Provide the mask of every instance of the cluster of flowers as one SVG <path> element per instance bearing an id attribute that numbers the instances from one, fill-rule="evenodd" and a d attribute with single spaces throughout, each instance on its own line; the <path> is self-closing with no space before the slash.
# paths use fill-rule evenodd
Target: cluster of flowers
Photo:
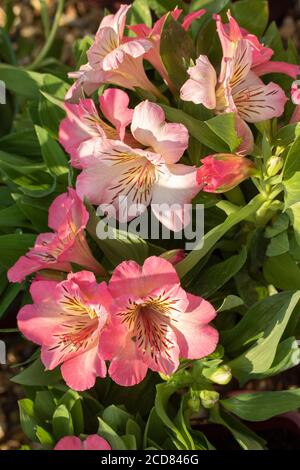
<path id="1" fill-rule="evenodd" d="M 28 274 L 38 273 L 30 288 L 33 304 L 24 306 L 18 314 L 18 326 L 23 334 L 41 347 L 41 358 L 46 368 L 51 370 L 60 365 L 63 378 L 70 387 L 76 390 L 85 390 L 93 386 L 97 377 L 105 377 L 107 372 L 114 381 L 123 386 L 132 386 L 144 379 L 148 369 L 170 376 L 178 367 L 180 358 L 199 359 L 213 352 L 218 342 L 218 332 L 208 323 L 217 315 L 213 306 L 202 298 L 184 292 L 173 264 L 160 257 L 149 257 L 142 267 L 132 261 L 124 261 L 114 271 L 109 281 L 98 283 L 96 276 L 104 278 L 107 274 L 90 249 L 85 232 L 89 215 L 83 202 L 85 197 L 93 204 L 113 204 L 118 211 L 120 197 L 124 196 L 133 204 L 148 206 L 152 204 L 169 203 L 170 212 L 155 214 L 165 226 L 173 230 L 181 229 L 183 217 L 177 206 L 189 203 L 200 190 L 220 192 L 228 191 L 254 172 L 254 163 L 245 157 L 253 149 L 253 135 L 248 124 L 279 116 L 283 113 L 287 98 L 281 88 L 274 83 L 264 84 L 259 76 L 272 72 L 282 72 L 296 78 L 299 66 L 270 61 L 273 51 L 260 44 L 257 37 L 240 28 L 228 13 L 229 23 L 224 25 L 219 16 L 215 17 L 223 52 L 223 58 L 219 77 L 206 56 L 201 55 L 188 71 L 190 77 L 180 90 L 181 99 L 203 105 L 217 114 L 232 112 L 236 115 L 236 127 L 241 143 L 236 155 L 219 154 L 205 157 L 199 169 L 178 162 L 188 147 L 189 135 L 185 125 L 167 122 L 161 105 L 145 100 L 131 110 L 127 93 L 117 88 L 107 88 L 99 99 L 101 117 L 92 99 L 86 98 L 104 84 L 111 84 L 130 89 L 141 88 L 161 100 L 160 91 L 148 80 L 143 67 L 143 59 L 149 61 L 160 74 L 172 92 L 175 88 L 160 57 L 160 39 L 165 18 L 161 18 L 151 30 L 144 25 L 131 26 L 136 38 L 123 36 L 129 6 L 122 5 L 116 15 L 105 16 L 87 55 L 89 61 L 71 76 L 77 79 L 67 94 L 65 107 L 67 116 L 60 125 L 59 141 L 71 157 L 71 165 L 81 171 L 76 181 L 76 190 L 71 188 L 55 200 L 49 210 L 49 226 L 53 232 L 39 235 L 33 248 L 8 271 L 10 282 L 22 282 Z M 201 10 L 183 19 L 182 27 L 188 30 L 192 22 L 206 12 Z M 182 12 L 176 8 L 171 14 L 178 20 Z M 84 271 L 72 272 L 73 264 L 79 265 Z"/>

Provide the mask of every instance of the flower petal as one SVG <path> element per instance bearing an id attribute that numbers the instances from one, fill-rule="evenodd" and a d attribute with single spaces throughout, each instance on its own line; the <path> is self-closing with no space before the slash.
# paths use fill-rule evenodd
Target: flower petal
<path id="1" fill-rule="evenodd" d="M 190 101 L 196 104 L 202 104 L 209 109 L 216 109 L 216 94 L 215 90 L 217 82 L 217 77 L 216 72 L 209 60 L 207 56 L 200 55 L 196 62 L 196 66 L 188 68 L 188 73 L 190 78 L 182 87 L 180 91 L 180 98 L 185 101 Z"/>
<path id="2" fill-rule="evenodd" d="M 106 366 L 104 360 L 98 356 L 97 346 L 75 357 L 64 362 L 61 367 L 62 376 L 69 387 L 77 391 L 82 391 L 87 390 L 93 387 L 98 376 L 102 378 L 106 376 Z"/>
<path id="3" fill-rule="evenodd" d="M 106 440 L 99 436 L 95 434 L 96 435 L 89 435 L 83 443 L 83 446 L 84 450 L 111 450 L 111 447 Z"/>
<path id="4" fill-rule="evenodd" d="M 100 105 L 101 110 L 107 120 L 111 122 L 116 128 L 118 132 L 120 140 L 124 140 L 126 128 L 132 120 L 133 110 L 128 108 L 129 102 L 129 96 L 123 90 L 108 88 L 99 99 Z"/>
<path id="5" fill-rule="evenodd" d="M 177 164 L 173 165 L 169 165 L 170 175 L 160 175 L 158 182 L 153 186 L 153 194 L 151 208 L 154 214 L 162 224 L 172 231 L 181 231 L 190 221 L 191 202 L 193 198 L 200 190 L 196 180 L 196 169 L 187 165 Z"/>
<path id="6" fill-rule="evenodd" d="M 234 103 L 241 118 L 248 122 L 253 123 L 262 121 L 276 117 L 279 117 L 283 114 L 285 105 L 287 98 L 283 90 L 276 83 L 270 83 L 266 85 L 252 72 L 250 72 L 245 80 L 239 86 L 232 90 Z"/>
<path id="7" fill-rule="evenodd" d="M 134 138 L 147 147 L 151 147 L 155 152 L 163 156 L 166 163 L 170 164 L 178 161 L 183 154 L 187 147 L 189 138 L 187 128 L 181 124 L 165 122 L 165 114 L 162 108 L 158 105 L 150 102 L 147 100 L 138 105 L 134 111 L 131 128 Z"/>

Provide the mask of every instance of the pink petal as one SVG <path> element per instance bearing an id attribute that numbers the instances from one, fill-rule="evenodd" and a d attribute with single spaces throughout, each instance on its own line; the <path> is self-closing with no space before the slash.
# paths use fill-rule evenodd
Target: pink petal
<path id="1" fill-rule="evenodd" d="M 17 317 L 18 325 L 19 329 L 26 338 L 39 345 L 42 345 L 49 335 L 49 332 L 56 326 L 60 323 L 62 319 L 57 316 L 51 315 L 51 308 L 39 308 L 34 305 L 25 305 L 19 312 Z"/>
<path id="2" fill-rule="evenodd" d="M 152 291 L 162 286 L 174 283 L 179 283 L 179 279 L 175 269 L 171 263 L 159 257 L 152 256 L 146 259 L 142 268 L 135 261 L 124 261 L 114 270 L 109 285 L 109 289 L 113 296 L 116 297 L 127 295 L 138 297 L 142 297 L 147 295 Z"/>
<path id="3" fill-rule="evenodd" d="M 233 99 L 241 118 L 248 122 L 253 123 L 262 121 L 276 117 L 280 117 L 283 113 L 287 99 L 284 92 L 277 84 L 271 83 L 264 85 L 262 81 L 251 71 L 248 75 L 246 80 L 235 90 L 233 90 Z"/>
<path id="4" fill-rule="evenodd" d="M 80 100 L 79 104 L 75 104 L 65 103 L 65 108 L 68 116 L 61 122 L 59 130 L 59 142 L 70 155 L 76 166 L 76 161 L 77 149 L 82 142 L 90 138 L 97 137 L 105 138 L 106 137 L 105 133 L 99 124 L 99 116 L 93 101 L 89 98 L 84 100 Z"/>
<path id="5" fill-rule="evenodd" d="M 107 441 L 101 437 L 95 434 L 96 435 L 91 435 L 87 437 L 85 441 L 83 441 L 83 446 L 84 450 L 111 450 L 111 448 Z"/>
<path id="6" fill-rule="evenodd" d="M 126 340 L 126 344 L 124 348 L 120 349 L 118 355 L 114 357 L 110 364 L 109 369 L 109 374 L 113 381 L 120 385 L 127 387 L 136 385 L 142 381 L 145 377 L 147 373 L 148 367 L 138 356 L 137 353 L 135 342 L 131 339 L 129 334 Z"/>
<path id="7" fill-rule="evenodd" d="M 190 78 L 182 87 L 180 91 L 180 96 L 183 101 L 191 101 L 197 104 L 202 104 L 209 109 L 216 109 L 216 95 L 215 90 L 217 82 L 217 76 L 215 70 L 206 56 L 200 55 L 196 62 L 196 66 L 188 68 L 188 71 Z"/>
<path id="8" fill-rule="evenodd" d="M 271 73 L 280 73 L 285 74 L 289 76 L 295 80 L 300 73 L 300 67 L 299 65 L 291 64 L 284 62 L 269 61 L 264 63 L 263 63 L 252 68 L 252 70 L 256 75 L 260 76 L 265 75 Z"/>
<path id="9" fill-rule="evenodd" d="M 163 225 L 173 231 L 179 231 L 190 222 L 191 204 L 192 200 L 200 190 L 196 180 L 196 170 L 192 167 L 180 164 L 169 165 L 170 176 L 160 175 L 159 179 L 153 189 L 153 195 L 151 207 L 153 213 Z"/>
<path id="10" fill-rule="evenodd" d="M 190 27 L 193 22 L 197 19 L 203 16 L 206 12 L 206 10 L 204 9 L 200 9 L 200 10 L 190 13 L 187 15 L 185 17 L 183 21 L 182 26 L 186 31 L 189 30 Z"/>
<path id="11" fill-rule="evenodd" d="M 216 312 L 211 304 L 200 297 L 189 294 L 188 295 L 190 302 L 188 310 L 184 313 L 176 317 L 176 322 L 172 324 L 176 331 L 178 343 L 180 347 L 180 351 L 181 357 L 191 359 L 199 359 L 212 353 L 215 349 L 219 338 L 217 330 L 207 325 L 215 316 Z"/>
<path id="12" fill-rule="evenodd" d="M 131 122 L 133 114 L 133 110 L 128 108 L 129 102 L 129 96 L 123 90 L 108 88 L 99 99 L 100 105 L 101 110 L 107 120 L 111 122 L 116 128 L 118 132 L 120 140 L 124 140 L 126 127 Z"/>
<path id="13" fill-rule="evenodd" d="M 253 150 L 254 146 L 254 138 L 251 130 L 249 126 L 237 115 L 235 117 L 235 125 L 238 137 L 242 139 L 242 141 L 238 148 L 236 152 L 238 155 L 245 156 L 251 154 Z"/>
<path id="14" fill-rule="evenodd" d="M 64 193 L 59 196 L 54 200 L 49 209 L 48 225 L 52 230 L 57 231 L 62 231 L 68 228 L 71 221 L 78 230 L 85 228 L 88 221 L 89 217 L 88 213 L 84 205 L 73 188 L 69 188 L 68 193 Z"/>
<path id="15" fill-rule="evenodd" d="M 136 140 L 137 140 L 147 147 L 151 147 L 155 152 L 162 155 L 167 163 L 174 163 L 178 161 L 188 146 L 188 130 L 181 124 L 165 123 L 165 114 L 161 107 L 146 100 L 138 105 L 134 111 L 131 128 L 133 134 Z"/>
<path id="16" fill-rule="evenodd" d="M 63 363 L 61 367 L 62 376 L 69 387 L 77 391 L 82 391 L 90 389 L 95 385 L 96 377 L 106 377 L 106 366 L 104 360 L 98 356 L 97 346 Z"/>
<path id="17" fill-rule="evenodd" d="M 74 436 L 65 436 L 59 440 L 54 448 L 54 450 L 83 450 L 81 441 L 78 437 Z"/>
<path id="18" fill-rule="evenodd" d="M 126 16 L 128 12 L 131 7 L 131 5 L 126 5 L 122 4 L 115 15 L 108 15 L 104 16 L 103 20 L 102 20 L 97 33 L 98 34 L 101 29 L 106 28 L 111 28 L 117 33 L 120 38 L 124 35 L 123 34 L 125 27 L 126 20 Z"/>

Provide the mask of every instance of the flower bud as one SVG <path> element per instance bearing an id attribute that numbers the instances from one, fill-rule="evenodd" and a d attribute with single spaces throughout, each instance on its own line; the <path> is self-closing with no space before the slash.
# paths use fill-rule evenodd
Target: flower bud
<path id="1" fill-rule="evenodd" d="M 200 392 L 200 396 L 201 402 L 204 408 L 213 408 L 215 405 L 219 400 L 219 393 L 215 391 L 207 390 L 203 390 Z"/>
<path id="2" fill-rule="evenodd" d="M 267 175 L 270 177 L 277 175 L 282 168 L 283 166 L 283 160 L 281 157 L 275 156 L 273 156 L 268 160 L 267 165 Z"/>
<path id="3" fill-rule="evenodd" d="M 198 413 L 200 409 L 201 405 L 200 399 L 197 397 L 193 397 L 189 399 L 187 403 L 189 409 L 194 413 Z"/>
<path id="4" fill-rule="evenodd" d="M 183 260 L 185 257 L 185 253 L 183 249 L 175 249 L 163 253 L 160 257 L 165 259 L 171 263 L 171 264 L 175 265 L 179 262 Z"/>
<path id="5" fill-rule="evenodd" d="M 234 188 L 253 173 L 255 169 L 253 162 L 246 158 L 241 156 L 230 154 L 217 154 L 215 155 L 211 155 L 202 159 L 202 166 L 198 169 L 197 176 L 197 181 L 202 187 L 203 191 L 207 192 L 220 193 L 226 192 Z"/>
<path id="6" fill-rule="evenodd" d="M 224 385 L 228 384 L 231 380 L 232 379 L 232 375 L 230 367 L 227 365 L 223 365 L 214 370 L 214 368 L 208 369 L 204 369 L 203 371 L 203 375 L 210 380 L 215 383 L 220 385 Z"/>

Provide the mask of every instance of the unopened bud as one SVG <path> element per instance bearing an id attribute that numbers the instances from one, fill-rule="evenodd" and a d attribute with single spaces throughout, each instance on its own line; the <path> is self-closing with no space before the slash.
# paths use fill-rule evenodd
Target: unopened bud
<path id="1" fill-rule="evenodd" d="M 220 385 L 224 385 L 228 384 L 231 380 L 232 379 L 232 375 L 230 367 L 227 365 L 223 365 L 215 369 L 204 369 L 203 371 L 203 375 L 211 381 Z"/>
<path id="2" fill-rule="evenodd" d="M 187 403 L 188 404 L 188 408 L 194 413 L 198 413 L 200 409 L 201 404 L 200 399 L 196 397 L 193 397 L 189 399 Z"/>
<path id="3" fill-rule="evenodd" d="M 200 396 L 201 402 L 204 408 L 213 408 L 215 405 L 219 400 L 219 393 L 215 391 L 203 390 L 200 392 Z"/>
<path id="4" fill-rule="evenodd" d="M 267 165 L 267 175 L 270 177 L 277 175 L 282 168 L 283 166 L 283 160 L 281 157 L 277 156 L 273 156 L 268 160 Z"/>

